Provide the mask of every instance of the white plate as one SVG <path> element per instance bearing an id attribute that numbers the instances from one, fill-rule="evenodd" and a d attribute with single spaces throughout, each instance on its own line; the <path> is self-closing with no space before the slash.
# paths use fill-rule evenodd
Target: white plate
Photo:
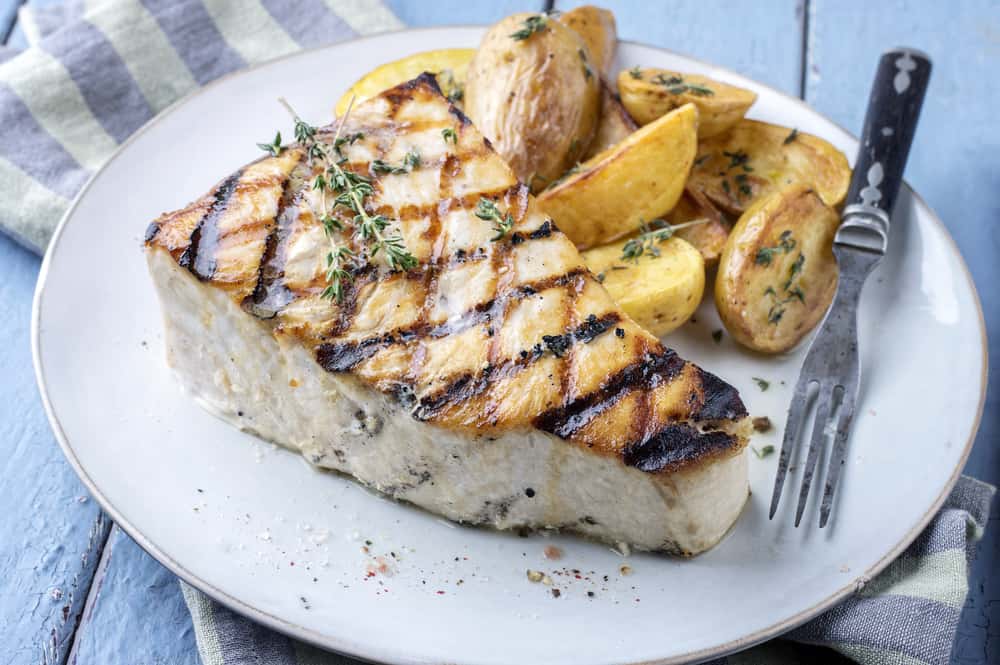
<path id="1" fill-rule="evenodd" d="M 850 454 L 831 527 L 818 531 L 814 505 L 806 528 L 792 528 L 790 488 L 776 521 L 767 521 L 767 508 L 777 456 L 751 460 L 752 500 L 732 533 L 713 551 L 687 562 L 649 554 L 630 556 L 631 576 L 620 575 L 621 557 L 604 546 L 565 536 L 527 538 L 452 525 L 413 508 L 376 497 L 348 480 L 312 470 L 296 456 L 262 443 L 209 416 L 181 392 L 165 365 L 159 308 L 140 249 L 148 221 L 199 196 L 220 178 L 260 154 L 255 146 L 291 124 L 274 98 L 286 95 L 306 118 L 322 123 L 341 91 L 374 65 L 425 49 L 477 45 L 480 27 L 404 31 L 295 55 L 225 78 L 170 109 L 141 131 L 93 178 L 61 224 L 46 256 L 35 302 L 33 342 L 38 379 L 53 428 L 72 464 L 102 505 L 133 538 L 179 576 L 243 614 L 299 638 L 349 654 L 392 663 L 593 663 L 682 662 L 740 649 L 806 621 L 862 584 L 907 545 L 937 509 L 962 468 L 977 426 L 985 385 L 985 336 L 978 299 L 963 261 L 938 218 L 906 189 L 900 199 L 888 256 L 868 283 L 860 316 L 864 377 Z M 727 337 L 719 346 L 710 338 L 719 321 L 709 302 L 668 344 L 739 387 L 753 415 L 768 415 L 779 427 L 753 444 L 776 444 L 802 353 L 772 359 L 740 351 Z M 757 91 L 760 97 L 751 115 L 826 137 L 852 157 L 857 145 L 848 134 L 796 100 L 721 69 L 653 48 L 627 43 L 621 45 L 618 66 L 640 63 L 710 75 Z M 365 540 L 371 552 L 389 558 L 395 573 L 366 578 Z M 526 579 L 527 568 L 549 571 L 562 597 Z M 566 551 L 561 562 L 542 558 L 549 543 Z M 583 580 L 554 571 L 580 569 Z M 771 381 L 763 393 L 751 377 Z"/>

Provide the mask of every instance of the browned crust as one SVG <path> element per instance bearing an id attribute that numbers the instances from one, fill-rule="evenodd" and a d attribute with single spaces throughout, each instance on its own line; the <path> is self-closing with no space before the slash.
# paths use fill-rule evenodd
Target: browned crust
<path id="1" fill-rule="evenodd" d="M 428 220 L 422 235 L 432 246 L 417 268 L 405 273 L 381 273 L 369 265 L 355 274 L 339 307 L 331 304 L 333 315 L 322 330 L 284 329 L 280 322 L 284 306 L 321 290 L 322 283 L 310 284 L 307 292 L 284 287 L 285 242 L 297 226 L 317 223 L 311 214 L 306 221 L 294 212 L 301 192 L 290 190 L 287 178 L 283 184 L 276 218 L 265 223 L 269 229 L 243 305 L 258 318 L 279 317 L 276 334 L 294 335 L 315 350 L 317 362 L 329 372 L 353 372 L 374 389 L 396 395 L 416 418 L 446 427 L 480 432 L 532 426 L 650 473 L 669 473 L 739 451 L 746 442 L 739 434 L 725 433 L 748 415 L 734 388 L 683 360 L 639 328 L 616 308 L 581 313 L 578 303 L 588 289 L 601 288 L 580 262 L 531 282 L 512 282 L 514 254 L 523 244 L 537 242 L 570 243 L 548 218 L 532 229 L 523 228 L 532 204 L 527 187 L 520 183 L 460 196 L 450 196 L 450 180 L 465 160 L 489 156 L 488 142 L 474 147 L 423 166 L 441 169 L 441 191 L 435 203 L 394 209 L 372 202 L 371 212 L 383 212 L 404 224 L 411 220 Z M 240 187 L 239 172 L 192 206 L 156 220 L 145 243 L 168 250 L 177 262 L 204 281 L 214 284 L 210 256 L 202 256 L 204 235 L 234 195 L 250 195 Z M 455 208 L 471 209 L 481 196 L 499 201 L 515 219 L 515 231 L 486 247 L 467 247 L 445 255 L 440 218 Z M 349 335 L 369 284 L 387 285 L 394 280 L 406 280 L 422 300 L 412 323 L 360 337 Z M 546 335 L 507 358 L 501 349 L 500 336 L 514 303 L 543 294 L 561 305 L 561 333 Z M 442 276 L 470 262 L 486 262 L 496 276 L 491 294 L 460 315 L 443 322 L 430 320 Z M 429 342 L 480 328 L 486 334 L 485 365 L 438 377 L 430 387 L 421 378 Z M 626 363 L 592 389 L 584 389 L 579 382 L 583 348 L 598 343 L 622 349 Z M 535 372 L 547 372 L 557 392 L 537 410 L 512 415 L 501 406 L 514 395 L 512 385 Z M 390 104 L 390 122 L 409 99 L 443 100 L 433 75 L 426 74 L 382 94 Z M 407 353 L 408 365 L 399 373 L 371 370 L 369 365 L 391 349 Z M 162 229 L 190 222 L 193 215 L 200 216 L 186 242 L 161 243 Z M 627 403 L 637 410 L 628 431 L 608 431 Z M 660 411 L 653 393 L 669 388 L 676 395 L 668 413 Z M 459 110 L 449 107 L 459 133 L 476 131 Z M 368 162 L 345 165 L 377 179 Z"/>

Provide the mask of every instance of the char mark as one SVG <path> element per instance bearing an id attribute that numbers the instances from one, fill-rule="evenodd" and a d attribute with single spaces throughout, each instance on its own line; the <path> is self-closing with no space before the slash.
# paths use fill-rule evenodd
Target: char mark
<path id="1" fill-rule="evenodd" d="M 715 454 L 733 447 L 737 442 L 733 436 L 721 431 L 701 432 L 687 424 L 670 424 L 645 440 L 631 444 L 624 449 L 623 458 L 625 464 L 649 473 L 674 470 L 709 455 Z"/>
<path id="2" fill-rule="evenodd" d="M 186 268 L 202 281 L 212 280 L 216 267 L 216 252 L 219 240 L 218 220 L 226 209 L 231 198 L 237 187 L 242 171 L 238 171 L 225 180 L 215 191 L 213 203 L 199 221 L 191 235 L 190 242 L 179 259 L 179 266 Z"/>
<path id="3" fill-rule="evenodd" d="M 692 414 L 692 418 L 696 420 L 736 420 L 746 417 L 748 413 L 736 389 L 716 376 L 699 368 L 697 372 L 700 379 L 702 390 L 702 403 Z"/>
<path id="4" fill-rule="evenodd" d="M 655 354 L 647 353 L 638 361 L 623 368 L 613 375 L 596 390 L 578 397 L 567 404 L 550 410 L 536 417 L 533 422 L 537 428 L 563 438 L 569 438 L 594 418 L 615 405 L 633 389 L 648 389 L 664 381 L 669 381 L 681 371 L 685 363 L 671 349 L 666 349 L 661 353 Z"/>
<path id="5" fill-rule="evenodd" d="M 259 318 L 271 318 L 294 299 L 294 295 L 284 284 L 284 266 L 286 258 L 286 244 L 298 219 L 298 203 L 303 190 L 293 191 L 289 189 L 292 179 L 291 175 L 282 183 L 282 193 L 274 224 L 266 242 L 264 253 L 260 262 L 257 281 L 254 291 L 244 304 L 250 312 Z"/>
<path id="6" fill-rule="evenodd" d="M 412 414 L 419 420 L 430 420 L 451 406 L 479 396 L 494 382 L 509 377 L 531 365 L 545 355 L 546 349 L 560 359 L 574 344 L 591 342 L 595 338 L 615 325 L 620 319 L 620 315 L 614 312 L 599 318 L 593 315 L 589 316 L 585 322 L 566 334 L 557 336 L 543 336 L 543 344 L 536 344 L 529 349 L 522 349 L 517 357 L 503 361 L 497 365 L 489 365 L 477 374 L 469 372 L 463 374 L 432 395 L 425 396 Z"/>
<path id="7" fill-rule="evenodd" d="M 371 357 L 379 350 L 394 343 L 396 339 L 393 335 L 389 334 L 379 337 L 368 338 L 358 342 L 334 343 L 321 344 L 317 349 L 316 354 L 318 363 L 326 370 L 332 372 L 343 372 L 349 370 L 361 362 Z"/>
<path id="8" fill-rule="evenodd" d="M 546 238 L 552 235 L 555 226 L 551 220 L 547 220 L 535 230 L 529 234 L 530 239 L 534 240 Z"/>
<path id="9" fill-rule="evenodd" d="M 160 225 L 158 221 L 153 221 L 148 225 L 144 235 L 144 243 L 148 244 L 155 239 L 158 234 L 160 229 Z"/>

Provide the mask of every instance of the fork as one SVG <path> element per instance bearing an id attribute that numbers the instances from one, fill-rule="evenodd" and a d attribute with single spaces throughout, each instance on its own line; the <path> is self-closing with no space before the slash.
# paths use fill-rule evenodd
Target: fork
<path id="1" fill-rule="evenodd" d="M 807 353 L 790 404 L 770 508 L 772 520 L 778 508 L 791 457 L 805 423 L 810 387 L 816 383 L 816 416 L 805 463 L 795 519 L 797 528 L 805 511 L 821 449 L 832 435 L 833 441 L 820 508 L 819 528 L 826 526 L 832 510 L 833 497 L 845 463 L 848 438 L 855 411 L 861 373 L 857 334 L 857 309 L 865 279 L 886 253 L 891 214 L 902 182 L 902 176 L 931 72 L 930 58 L 916 49 L 898 48 L 882 54 L 870 94 L 863 133 L 841 221 L 832 246 L 840 274 L 835 297 Z"/>

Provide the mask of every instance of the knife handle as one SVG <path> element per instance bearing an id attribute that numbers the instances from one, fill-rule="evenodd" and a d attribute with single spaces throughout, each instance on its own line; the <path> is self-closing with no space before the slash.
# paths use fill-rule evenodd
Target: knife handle
<path id="1" fill-rule="evenodd" d="M 846 200 L 845 218 L 853 212 L 876 216 L 885 222 L 887 232 L 888 224 L 902 181 L 902 177 L 930 76 L 932 66 L 928 56 L 914 49 L 898 48 L 886 52 L 881 56 L 869 99 L 863 130 L 862 138 Z"/>

